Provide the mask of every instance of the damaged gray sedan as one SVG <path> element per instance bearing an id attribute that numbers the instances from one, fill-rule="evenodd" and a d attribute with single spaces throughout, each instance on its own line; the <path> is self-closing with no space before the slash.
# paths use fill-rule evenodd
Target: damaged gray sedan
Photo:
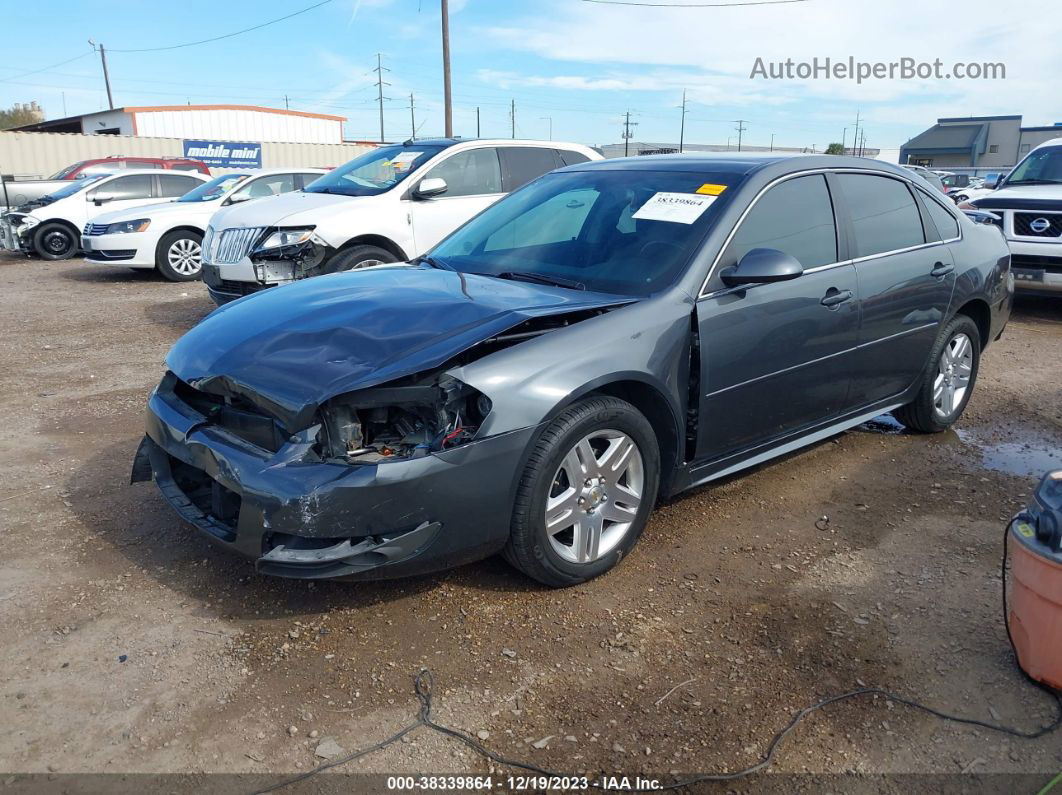
<path id="1" fill-rule="evenodd" d="M 253 559 L 259 572 L 287 577 L 369 579 L 433 572 L 500 552 L 519 569 L 552 587 L 576 584 L 607 571 L 632 550 L 656 501 L 799 448 L 889 411 L 914 430 L 939 432 L 957 421 L 971 395 L 982 351 L 1003 332 L 1014 290 L 1007 247 L 996 227 L 971 222 L 904 169 L 851 157 L 726 156 L 641 158 L 581 164 L 548 174 L 490 207 L 417 261 L 314 278 L 251 296 L 219 308 L 183 337 L 168 354 L 166 375 L 150 397 L 146 432 L 133 466 L 133 481 L 154 480 L 177 512 L 213 540 Z"/>

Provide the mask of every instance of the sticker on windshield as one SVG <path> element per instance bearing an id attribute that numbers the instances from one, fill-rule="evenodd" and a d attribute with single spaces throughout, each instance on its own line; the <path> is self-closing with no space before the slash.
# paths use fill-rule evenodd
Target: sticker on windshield
<path id="1" fill-rule="evenodd" d="M 695 193 L 700 194 L 714 196 L 719 196 L 727 189 L 726 185 L 707 183 L 700 186 Z"/>
<path id="2" fill-rule="evenodd" d="M 717 197 L 683 193 L 657 192 L 630 216 L 635 219 L 644 220 L 666 221 L 674 223 L 693 224 L 716 199 Z"/>

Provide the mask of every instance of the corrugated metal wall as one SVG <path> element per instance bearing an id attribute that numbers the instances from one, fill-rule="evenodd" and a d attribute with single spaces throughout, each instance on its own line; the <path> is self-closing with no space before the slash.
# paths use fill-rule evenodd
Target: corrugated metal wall
<path id="1" fill-rule="evenodd" d="M 166 156 L 183 156 L 183 140 L 178 138 L 163 138 L 35 132 L 0 131 L 0 174 L 26 178 L 45 178 L 68 165 L 82 160 L 116 155 L 161 157 Z M 371 147 L 360 144 L 330 144 L 262 142 L 263 168 L 295 166 L 322 167 L 337 166 L 352 159 Z M 210 169 L 214 173 L 224 173 L 227 169 Z"/>

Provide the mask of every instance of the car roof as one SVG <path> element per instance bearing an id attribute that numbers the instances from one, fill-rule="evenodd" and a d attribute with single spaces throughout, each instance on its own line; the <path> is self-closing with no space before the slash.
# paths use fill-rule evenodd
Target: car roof
<path id="1" fill-rule="evenodd" d="M 913 173 L 889 162 L 851 156 L 816 154 L 803 154 L 759 152 L 720 152 L 712 153 L 670 154 L 638 156 L 590 161 L 565 167 L 556 171 L 563 172 L 590 170 L 656 171 L 697 173 L 710 172 L 742 176 L 770 168 L 776 174 L 823 169 L 853 169 L 874 171 L 910 179 Z"/>
<path id="2" fill-rule="evenodd" d="M 557 148 L 564 148 L 577 147 L 583 149 L 589 149 L 590 147 L 575 142 L 531 139 L 521 139 L 503 138 L 499 139 L 479 138 L 434 138 L 430 139 L 409 139 L 399 144 L 405 146 L 423 145 L 440 146 L 452 146 L 462 144 L 472 144 L 498 146 L 516 146 L 527 145 Z"/>
<path id="3" fill-rule="evenodd" d="M 291 166 L 293 167 L 279 168 L 243 169 L 236 169 L 226 174 L 216 175 L 219 176 L 226 176 L 230 174 L 244 174 L 255 177 L 265 175 L 295 173 L 316 173 L 323 174 L 328 173 L 327 169 L 317 167 L 313 167 Z"/>
<path id="4" fill-rule="evenodd" d="M 204 182 L 209 181 L 212 177 L 197 171 L 189 171 L 169 172 L 163 169 L 117 169 L 101 175 L 104 178 L 114 176 L 137 175 L 188 176 L 198 179 Z"/>

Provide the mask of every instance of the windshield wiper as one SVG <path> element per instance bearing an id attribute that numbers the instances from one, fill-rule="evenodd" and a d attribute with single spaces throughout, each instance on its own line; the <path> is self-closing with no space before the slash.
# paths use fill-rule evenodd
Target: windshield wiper
<path id="1" fill-rule="evenodd" d="M 571 289 L 582 290 L 586 290 L 586 286 L 584 283 L 560 277 L 550 276 L 532 272 L 516 271 L 510 271 L 497 274 L 497 278 L 530 282 Z"/>
<path id="2" fill-rule="evenodd" d="M 453 271 L 457 270 L 451 265 L 437 258 L 427 255 L 422 255 L 412 260 L 413 264 L 424 263 L 435 269 Z"/>
<path id="3" fill-rule="evenodd" d="M 1062 180 L 1042 179 L 1022 179 L 1020 180 L 1008 181 L 1005 186 L 1022 185 L 1034 185 L 1057 184 L 1062 184 Z"/>

